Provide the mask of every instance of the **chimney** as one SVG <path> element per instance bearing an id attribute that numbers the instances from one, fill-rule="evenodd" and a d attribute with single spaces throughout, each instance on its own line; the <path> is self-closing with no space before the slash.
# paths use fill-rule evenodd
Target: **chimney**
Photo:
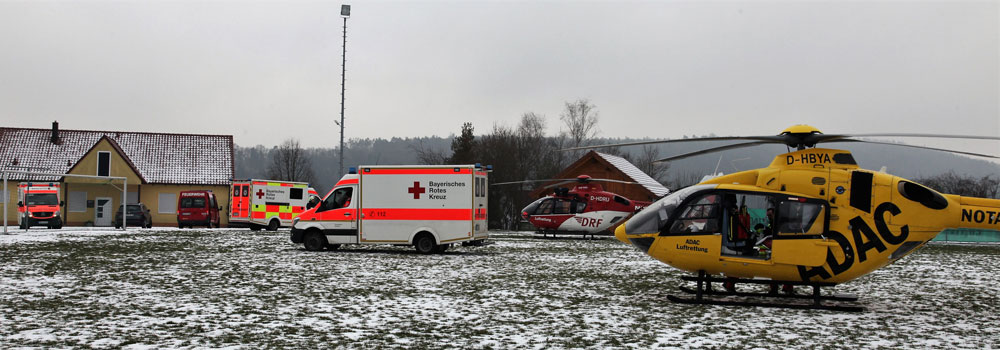
<path id="1" fill-rule="evenodd" d="M 51 142 L 54 144 L 60 144 L 59 134 L 58 123 L 57 121 L 53 121 L 52 125 L 51 138 Z"/>

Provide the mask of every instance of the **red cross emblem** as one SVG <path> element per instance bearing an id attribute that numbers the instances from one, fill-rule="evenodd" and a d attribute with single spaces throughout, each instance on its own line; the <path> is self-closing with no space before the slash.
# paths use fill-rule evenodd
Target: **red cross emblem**
<path id="1" fill-rule="evenodd" d="M 415 181 L 413 187 L 408 188 L 408 192 L 412 194 L 414 199 L 419 199 L 420 195 L 421 194 L 425 193 L 425 188 L 421 187 L 420 186 L 419 181 Z"/>
<path id="2" fill-rule="evenodd" d="M 255 193 L 258 197 L 258 199 L 261 199 L 264 195 L 265 194 L 263 190 L 262 192 L 262 189 L 259 189 L 257 193 Z"/>

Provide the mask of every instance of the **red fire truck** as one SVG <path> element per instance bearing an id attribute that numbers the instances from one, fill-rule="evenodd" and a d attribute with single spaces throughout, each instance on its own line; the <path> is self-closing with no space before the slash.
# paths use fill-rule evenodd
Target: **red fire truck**
<path id="1" fill-rule="evenodd" d="M 443 252 L 452 244 L 481 245 L 488 237 L 487 225 L 488 177 L 489 168 L 476 165 L 361 166 L 359 172 L 353 171 L 344 175 L 319 205 L 304 212 L 295 219 L 291 234 L 292 243 L 303 243 L 307 250 L 335 249 L 344 244 L 379 244 L 412 245 L 421 253 Z"/>
<path id="2" fill-rule="evenodd" d="M 51 229 L 60 229 L 63 225 L 63 218 L 61 214 L 61 207 L 65 204 L 60 199 L 60 184 L 49 182 L 20 182 L 18 188 L 18 219 L 19 227 L 23 229 L 33 226 L 45 226 Z"/>

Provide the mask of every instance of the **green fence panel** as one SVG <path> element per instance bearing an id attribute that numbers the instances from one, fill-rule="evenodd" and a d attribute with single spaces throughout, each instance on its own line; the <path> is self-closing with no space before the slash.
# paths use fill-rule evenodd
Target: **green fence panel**
<path id="1" fill-rule="evenodd" d="M 947 229 L 938 234 L 933 240 L 934 241 L 965 242 L 1000 242 L 1000 231 L 973 229 Z"/>

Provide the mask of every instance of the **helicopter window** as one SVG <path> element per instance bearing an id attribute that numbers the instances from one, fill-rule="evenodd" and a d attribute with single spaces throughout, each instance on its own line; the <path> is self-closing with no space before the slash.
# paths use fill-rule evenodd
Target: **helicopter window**
<path id="1" fill-rule="evenodd" d="M 625 222 L 625 228 L 626 234 L 633 235 L 639 234 L 658 233 L 661 235 L 668 235 L 669 233 L 666 226 L 675 212 L 678 206 L 685 201 L 688 197 L 708 189 L 716 188 L 716 185 L 694 185 L 678 190 L 651 204 L 633 216 L 632 218 Z"/>
<path id="2" fill-rule="evenodd" d="M 585 202 L 575 202 L 575 213 L 583 213 L 587 205 L 587 203 Z"/>
<path id="3" fill-rule="evenodd" d="M 948 201 L 943 196 L 928 188 L 918 184 L 906 181 L 900 181 L 898 184 L 898 190 L 903 197 L 921 204 L 929 208 L 938 210 L 946 208 L 948 205 Z"/>
<path id="4" fill-rule="evenodd" d="M 614 201 L 621 204 L 626 205 L 630 205 L 630 204 L 629 200 L 624 198 L 625 197 L 617 196 L 618 195 L 614 196 Z"/>
<path id="5" fill-rule="evenodd" d="M 719 227 L 719 194 L 708 194 L 691 202 L 682 209 L 678 218 L 671 227 L 669 232 L 673 234 L 679 234 L 705 232 L 717 232 Z"/>
<path id="6" fill-rule="evenodd" d="M 539 205 L 539 206 L 535 213 L 541 215 L 550 214 L 554 213 L 553 212 L 554 199 L 549 199 L 544 201 Z"/>
<path id="7" fill-rule="evenodd" d="M 817 219 L 821 218 L 825 211 L 825 205 L 819 203 L 800 201 L 783 201 L 779 203 L 778 216 L 778 234 L 783 236 L 800 235 L 819 235 L 823 233 L 824 227 L 823 223 L 817 223 Z"/>
<path id="8" fill-rule="evenodd" d="M 570 214 L 571 206 L 571 201 L 562 199 L 555 199 L 553 209 L 554 214 Z"/>

